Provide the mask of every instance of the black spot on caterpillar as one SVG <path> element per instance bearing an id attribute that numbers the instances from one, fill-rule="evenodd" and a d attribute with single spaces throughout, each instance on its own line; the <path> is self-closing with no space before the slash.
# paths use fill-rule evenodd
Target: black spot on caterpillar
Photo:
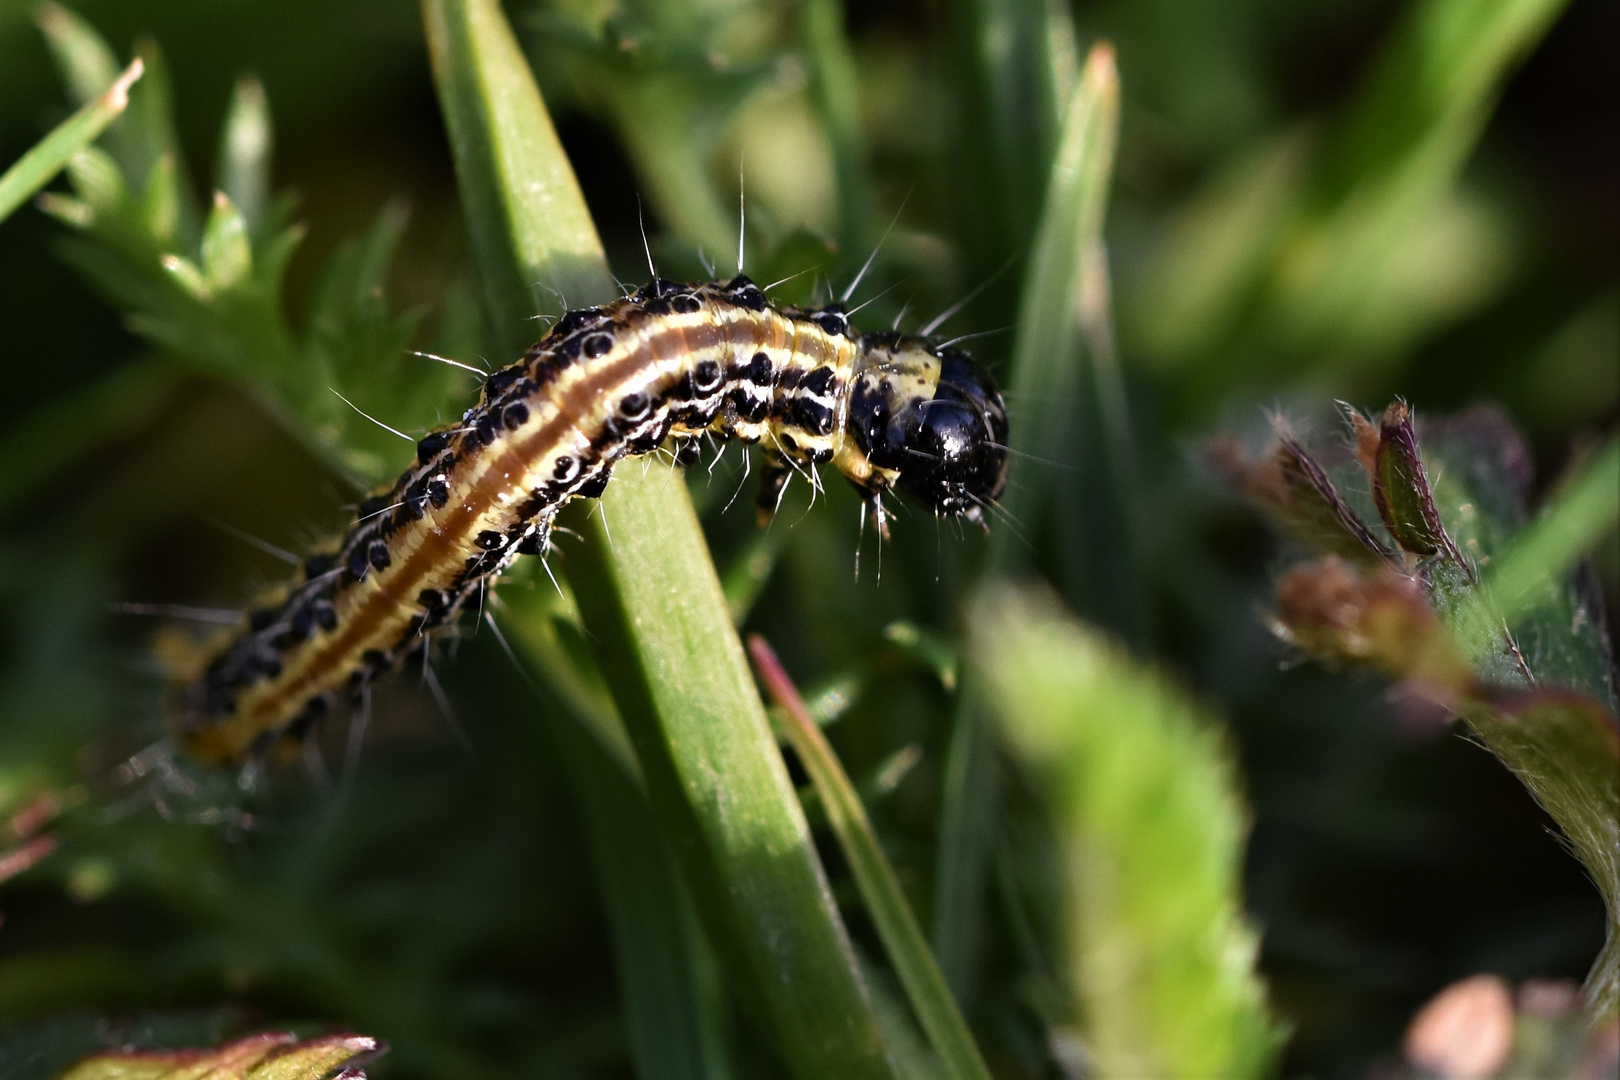
<path id="1" fill-rule="evenodd" d="M 179 692 L 180 730 L 188 750 L 210 763 L 237 764 L 309 730 L 343 692 L 351 693 L 425 642 L 424 631 L 452 622 L 463 605 L 520 554 L 545 552 L 556 512 L 571 499 L 601 495 L 617 462 L 673 440 L 680 459 L 703 434 L 760 445 L 768 464 L 760 504 L 768 514 L 791 468 L 830 463 L 864 494 L 884 527 L 883 495 L 897 489 L 941 513 L 978 520 L 1005 484 L 1008 424 L 1003 400 L 986 375 L 961 351 L 895 333 L 855 335 L 839 305 L 813 310 L 774 307 L 751 281 L 741 276 L 727 283 L 680 284 L 657 280 L 612 305 L 568 312 L 519 362 L 488 377 L 480 401 L 455 425 L 421 438 L 413 468 L 367 502 L 334 549 L 311 556 L 278 602 L 258 609 L 216 652 L 199 678 Z"/>

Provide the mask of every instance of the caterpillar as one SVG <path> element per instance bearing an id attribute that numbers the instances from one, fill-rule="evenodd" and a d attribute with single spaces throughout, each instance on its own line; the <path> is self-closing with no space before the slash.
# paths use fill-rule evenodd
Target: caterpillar
<path id="1" fill-rule="evenodd" d="M 1008 421 L 1004 401 L 985 372 L 955 347 L 897 333 L 854 333 L 842 304 L 806 309 L 773 305 L 759 287 L 742 275 L 728 282 L 683 284 L 658 279 L 610 305 L 569 311 L 520 361 L 487 377 L 479 401 L 457 424 L 427 434 L 416 445 L 416 461 L 390 488 L 367 499 L 336 545 L 306 558 L 298 579 L 245 617 L 201 664 L 201 675 L 180 689 L 177 710 L 181 742 L 195 757 L 217 765 L 237 765 L 300 743 L 343 694 L 360 694 L 374 676 L 427 646 L 429 631 L 453 622 L 461 608 L 519 555 L 546 552 L 557 510 L 572 499 L 600 497 L 620 460 L 670 445 L 679 460 L 690 461 L 704 435 L 758 445 L 767 463 L 759 497 L 763 514 L 773 510 L 792 471 L 830 463 L 861 492 L 886 536 L 885 494 L 897 490 L 944 514 L 979 522 L 1006 482 Z"/>

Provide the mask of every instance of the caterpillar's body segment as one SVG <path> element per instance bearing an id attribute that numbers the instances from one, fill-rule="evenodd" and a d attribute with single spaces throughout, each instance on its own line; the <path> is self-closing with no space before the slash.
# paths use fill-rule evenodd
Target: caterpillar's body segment
<path id="1" fill-rule="evenodd" d="M 418 443 L 417 462 L 385 493 L 368 500 L 334 552 L 310 557 L 300 578 L 276 603 L 256 610 L 180 697 L 181 735 L 191 751 L 208 761 L 232 765 L 306 733 L 337 699 L 417 649 L 518 554 L 544 552 L 556 512 L 571 498 L 600 496 L 618 460 L 652 451 L 672 437 L 686 446 L 705 433 L 761 445 L 769 463 L 761 505 L 772 506 L 789 469 L 829 462 L 867 495 L 883 524 L 880 496 L 896 487 L 945 513 L 979 519 L 980 509 L 999 495 L 1005 476 L 1007 423 L 1003 400 L 964 353 L 898 334 L 854 335 L 840 307 L 805 310 L 774 308 L 754 284 L 741 277 L 725 284 L 682 285 L 656 280 L 623 301 L 568 313 L 521 361 L 488 377 L 481 400 L 456 426 L 431 433 Z"/>

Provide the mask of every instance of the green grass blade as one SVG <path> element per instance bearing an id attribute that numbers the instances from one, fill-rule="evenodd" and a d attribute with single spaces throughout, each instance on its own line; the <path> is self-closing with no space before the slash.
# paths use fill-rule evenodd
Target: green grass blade
<path id="1" fill-rule="evenodd" d="M 749 988 L 750 1004 L 765 1016 L 791 1072 L 802 1078 L 891 1076 L 869 1003 L 790 779 L 772 736 L 682 479 L 667 469 L 630 464 L 610 486 L 584 528 L 591 538 L 570 570 L 596 653 L 637 749 L 654 807 L 680 859 L 716 945 Z"/>
<path id="2" fill-rule="evenodd" d="M 571 572 L 597 657 L 636 748 L 651 801 L 721 950 L 754 987 L 747 1000 L 767 1018 L 784 1060 L 797 1076 L 888 1077 L 889 1070 L 853 956 L 754 686 L 684 484 L 671 471 L 625 466 L 584 529 L 590 534 Z M 428 39 L 474 246 L 501 341 L 521 341 L 530 316 L 550 304 L 530 282 L 545 281 L 574 304 L 600 302 L 616 294 L 592 223 L 510 27 L 493 0 L 423 0 Z"/>
<path id="3" fill-rule="evenodd" d="M 523 55 L 498 5 L 484 0 L 423 0 L 426 34 L 441 106 L 451 138 L 459 186 L 491 324 L 502 351 L 515 358 L 540 333 L 532 318 L 538 313 L 606 301 L 617 295 L 594 224 Z"/>
<path id="4" fill-rule="evenodd" d="M 1011 744 L 1042 781 L 1058 835 L 1065 897 L 1066 971 L 1073 1008 L 1090 1058 L 1087 1075 L 1103 1080 L 1148 1076 L 1241 1078 L 1262 1076 L 1280 1041 L 1253 970 L 1258 938 L 1242 919 L 1239 887 L 1246 814 L 1236 789 L 1236 766 L 1217 730 L 1177 689 L 1065 614 L 1048 596 L 1002 588 L 982 597 L 972 616 L 972 653 L 985 689 Z"/>
<path id="5" fill-rule="evenodd" d="M 87 146 L 124 112 L 128 105 L 130 88 L 143 74 L 144 64 L 137 58 L 102 92 L 91 99 L 26 153 L 0 176 L 0 221 L 4 221 L 15 209 L 52 179 L 78 151 Z"/>
<path id="6" fill-rule="evenodd" d="M 1010 257 L 1019 256 L 1034 233 L 1047 177 L 1031 164 L 1049 161 L 1077 73 L 1073 27 L 1065 6 L 1042 0 L 956 0 L 950 6 L 955 68 L 967 74 L 959 86 L 963 141 L 953 157 L 962 215 L 961 227 L 978 274 L 990 275 Z M 1010 309 L 1010 288 L 1004 294 Z"/>
<path id="7" fill-rule="evenodd" d="M 514 595 L 500 621 L 521 659 L 539 672 L 578 723 L 552 725 L 587 834 L 592 870 L 608 917 L 636 1072 L 640 1080 L 724 1080 L 730 1073 L 724 1054 L 720 989 L 709 975 L 712 964 L 688 893 L 658 829 L 633 750 L 616 709 L 592 664 L 581 660 L 577 633 L 567 642 L 560 631 L 576 614 L 566 599 L 542 591 L 550 584 L 539 580 L 536 589 Z"/>
<path id="8" fill-rule="evenodd" d="M 761 679 L 786 717 L 785 729 L 825 808 L 829 822 L 852 869 L 863 900 L 914 1011 L 947 1078 L 954 1080 L 989 1080 L 990 1073 L 915 920 L 858 795 L 828 741 L 810 715 L 792 682 L 764 639 L 756 635 L 749 639 L 749 649 Z"/>
<path id="9" fill-rule="evenodd" d="M 1015 520 L 1034 522 L 1040 485 L 1016 479 L 1022 455 L 1051 453 L 1064 443 L 1062 432 L 1074 406 L 1079 373 L 1081 287 L 1101 250 L 1098 241 L 1108 192 L 1119 113 L 1119 85 L 1112 47 L 1101 43 L 1090 52 L 1069 105 L 1060 141 L 1052 162 L 1044 206 L 1026 276 L 1009 376 L 1008 397 L 1023 407 L 1012 436 L 1015 480 L 1004 496 L 1004 506 Z M 992 534 L 992 565 L 1007 572 L 1025 547 L 1011 529 L 1001 529 Z"/>
<path id="10" fill-rule="evenodd" d="M 613 934 L 615 960 L 638 1080 L 722 1080 L 730 1074 L 723 1046 L 722 1005 L 700 926 L 638 776 L 625 770 L 600 742 L 576 725 L 554 725 L 568 763 L 570 782 L 587 830 L 590 861 Z"/>
<path id="11" fill-rule="evenodd" d="M 934 889 L 931 939 L 939 964 L 957 1000 L 967 1009 L 973 1004 L 982 931 L 985 892 L 998 811 L 998 783 L 994 742 L 976 701 L 966 693 L 959 696 L 946 755 Z"/>
<path id="12" fill-rule="evenodd" d="M 1028 478 L 1026 455 L 1053 457 L 1063 443 L 1061 432 L 1073 410 L 1080 371 L 1080 304 L 1085 274 L 1107 274 L 1093 263 L 1103 251 L 1099 240 L 1118 124 L 1119 90 L 1112 48 L 1101 44 L 1091 51 L 1069 103 L 1063 131 L 1046 186 L 1047 195 L 1026 277 L 1007 395 L 1022 407 L 1012 434 L 1014 476 L 1002 500 L 1010 516 L 1032 528 L 1040 508 L 1036 498 L 1042 487 Z M 934 895 L 933 941 L 941 966 L 960 1001 L 970 999 L 981 922 L 989 849 L 994 837 L 996 783 L 992 744 L 972 695 L 961 696 L 947 756 Z M 1004 573 L 1013 570 L 1029 548 L 1016 531 L 1002 527 L 991 534 L 990 569 Z"/>

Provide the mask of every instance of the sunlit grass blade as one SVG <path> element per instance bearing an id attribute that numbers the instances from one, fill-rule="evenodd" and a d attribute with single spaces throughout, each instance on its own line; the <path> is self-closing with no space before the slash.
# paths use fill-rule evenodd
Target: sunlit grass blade
<path id="1" fill-rule="evenodd" d="M 1210 722 L 1174 686 L 1065 614 L 1048 595 L 1001 586 L 980 597 L 972 615 L 972 654 L 986 695 L 1010 743 L 1041 783 L 1057 834 L 1064 897 L 1062 962 L 1076 1025 L 1085 1041 L 1089 1075 L 1104 1080 L 1146 1076 L 1246 1078 L 1263 1076 L 1281 1037 L 1266 1011 L 1263 988 L 1254 972 L 1258 938 L 1243 920 L 1240 893 L 1243 838 L 1248 827 L 1231 752 Z"/>
<path id="2" fill-rule="evenodd" d="M 833 905 L 803 815 L 769 729 L 683 481 L 667 469 L 624 466 L 584 527 L 589 541 L 571 556 L 570 571 L 596 656 L 636 749 L 652 805 L 693 890 L 717 947 L 750 987 L 744 1001 L 766 1019 L 783 1061 L 798 1076 L 887 1077 L 890 1073 L 847 938 Z M 529 284 L 544 281 L 574 305 L 611 299 L 616 294 L 593 225 L 525 62 L 498 5 L 490 0 L 423 0 L 428 37 L 467 216 L 499 341 L 520 341 L 531 314 L 556 304 Z"/>
<path id="3" fill-rule="evenodd" d="M 1027 266 L 1007 393 L 1018 415 L 1012 436 L 1012 478 L 1002 500 L 1007 516 L 1031 529 L 1042 507 L 1037 494 L 1048 488 L 1031 477 L 1029 456 L 1056 458 L 1067 448 L 1062 433 L 1076 405 L 1081 353 L 1080 305 L 1086 273 L 1106 275 L 1106 268 L 1092 265 L 1101 255 L 1100 230 L 1107 197 L 1118 121 L 1119 89 L 1112 48 L 1104 43 L 1091 50 L 1067 107 L 1061 139 L 1051 165 L 1035 248 Z M 961 696 L 947 754 L 934 899 L 933 943 L 941 966 L 959 999 L 970 997 L 996 809 L 994 749 L 972 695 Z M 1030 548 L 1016 529 L 1004 525 L 992 532 L 989 569 L 1003 573 L 1014 571 Z"/>
<path id="4" fill-rule="evenodd" d="M 786 717 L 785 731 L 819 794 L 830 824 L 853 871 L 864 902 L 913 1009 L 946 1076 L 955 1080 L 989 1080 L 990 1074 L 904 896 L 894 872 L 883 853 L 861 800 L 829 743 L 808 712 L 798 692 L 765 640 L 756 634 L 749 639 L 749 650 L 764 684 Z"/>
<path id="5" fill-rule="evenodd" d="M 1043 485 L 1032 482 L 1024 455 L 1049 455 L 1065 447 L 1065 431 L 1076 404 L 1081 348 L 1080 302 L 1087 273 L 1106 272 L 1089 265 L 1101 252 L 1098 242 L 1110 182 L 1119 115 L 1119 85 L 1112 47 L 1105 43 L 1092 48 L 1070 102 L 1046 187 L 1046 198 L 1025 280 L 1007 386 L 1009 400 L 1018 404 L 1018 422 L 1012 433 L 1014 478 L 1002 500 L 1012 519 L 1033 523 Z M 1011 529 L 993 532 L 992 561 L 997 570 L 1008 571 L 1024 548 Z"/>
<path id="6" fill-rule="evenodd" d="M 747 1006 L 765 1015 L 784 1061 L 797 1077 L 887 1077 L 890 1072 L 855 960 L 811 842 L 808 827 L 764 714 L 681 477 L 657 467 L 642 472 L 634 463 L 612 482 L 585 527 L 592 541 L 572 556 L 570 570 L 598 662 L 608 678 L 638 753 L 656 812 L 680 859 L 712 938 L 736 975 Z"/>
<path id="7" fill-rule="evenodd" d="M 597 232 L 524 57 L 498 5 L 482 0 L 424 0 L 427 39 L 441 106 L 452 141 L 452 153 L 492 330 L 505 353 L 515 358 L 539 334 L 535 314 L 603 302 L 617 295 Z"/>
<path id="8" fill-rule="evenodd" d="M 127 109 L 130 88 L 144 73 L 144 64 L 138 57 L 101 93 L 64 121 L 0 175 L 0 221 L 4 221 L 15 209 L 52 179 L 78 151 L 87 146 Z"/>

